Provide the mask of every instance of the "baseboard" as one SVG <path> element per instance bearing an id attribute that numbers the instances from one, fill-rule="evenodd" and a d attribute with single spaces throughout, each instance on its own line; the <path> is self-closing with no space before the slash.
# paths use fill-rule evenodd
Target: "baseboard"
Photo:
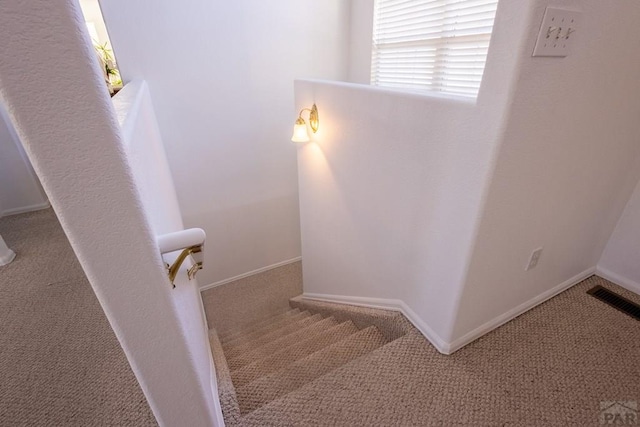
<path id="1" fill-rule="evenodd" d="M 5 210 L 0 213 L 0 217 L 20 214 L 40 210 L 47 209 L 51 206 L 48 200 L 47 202 L 22 207 L 9 209 Z"/>
<path id="2" fill-rule="evenodd" d="M 221 280 L 210 284 L 201 286 L 199 291 L 203 291 L 232 282 L 238 280 L 257 274 L 261 273 L 280 267 L 300 261 L 301 261 L 302 257 L 298 257 L 291 259 L 267 266 L 236 276 L 226 279 Z"/>
<path id="3" fill-rule="evenodd" d="M 15 252 L 9 249 L 3 254 L 0 254 L 0 266 L 2 266 L 6 265 L 10 263 L 14 260 L 16 256 Z"/>
<path id="4" fill-rule="evenodd" d="M 605 268 L 598 266 L 595 274 L 630 291 L 640 295 L 640 283 L 613 272 Z"/>
<path id="5" fill-rule="evenodd" d="M 451 353 L 456 351 L 482 336 L 506 323 L 529 310 L 555 296 L 591 276 L 595 273 L 596 268 L 592 267 L 576 275 L 543 293 L 521 304 L 501 315 L 489 321 L 477 328 L 450 343 L 450 349 Z"/>
<path id="6" fill-rule="evenodd" d="M 207 344 L 207 352 L 209 359 L 209 363 L 210 369 L 209 376 L 211 392 L 213 398 L 214 408 L 213 408 L 215 417 L 217 422 L 215 425 L 224 426 L 224 419 L 222 411 L 218 389 L 217 375 L 212 353 L 211 346 Z M 208 344 L 209 340 L 209 333 L 204 304 L 201 295 L 198 296 L 200 304 L 201 314 L 204 325 L 203 326 L 206 335 L 203 338 Z"/>
<path id="7" fill-rule="evenodd" d="M 444 340 L 430 327 L 406 304 L 402 300 L 358 297 L 309 293 L 303 293 L 302 297 L 313 300 L 371 308 L 383 309 L 401 312 L 425 337 L 438 351 L 444 354 L 450 354 L 450 349 L 448 343 Z"/>
<path id="8" fill-rule="evenodd" d="M 527 311 L 562 292 L 594 274 L 597 268 L 593 267 L 588 269 L 547 291 L 495 318 L 452 342 L 445 341 L 405 303 L 401 300 L 345 296 L 309 293 L 304 293 L 302 297 L 314 300 L 365 307 L 391 310 L 401 312 L 425 337 L 441 354 L 449 355 Z"/>

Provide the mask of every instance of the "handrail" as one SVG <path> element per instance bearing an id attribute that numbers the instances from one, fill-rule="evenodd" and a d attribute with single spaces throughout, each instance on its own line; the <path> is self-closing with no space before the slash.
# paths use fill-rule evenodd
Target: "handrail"
<path id="1" fill-rule="evenodd" d="M 189 256 L 193 256 L 194 260 L 194 264 L 187 270 L 187 275 L 190 281 L 194 278 L 197 271 L 203 268 L 203 260 L 204 242 L 206 238 L 206 233 L 201 228 L 194 228 L 166 234 L 157 237 L 157 241 L 159 249 L 162 255 L 178 251 L 181 251 L 171 265 L 166 264 L 169 278 L 174 288 L 176 287 L 174 282 L 182 264 Z"/>

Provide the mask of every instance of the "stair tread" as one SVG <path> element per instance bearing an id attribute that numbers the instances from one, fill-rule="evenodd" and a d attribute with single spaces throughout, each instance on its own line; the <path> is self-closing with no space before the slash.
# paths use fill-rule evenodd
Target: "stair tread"
<path id="1" fill-rule="evenodd" d="M 247 384 L 236 388 L 236 393 L 241 412 L 244 415 L 272 401 L 289 393 L 353 360 L 358 358 L 384 345 L 386 341 L 381 332 L 374 325 L 353 334 L 346 338 L 307 356 L 282 369 L 259 378 Z"/>
<path id="2" fill-rule="evenodd" d="M 282 348 L 271 355 L 262 359 L 244 366 L 236 371 L 231 373 L 232 380 L 235 387 L 239 387 L 252 381 L 260 377 L 276 371 L 323 348 L 331 345 L 357 332 L 358 328 L 350 321 L 337 324 L 325 330 L 321 330 L 315 333 L 309 334 L 302 340 L 288 347 Z"/>
<path id="3" fill-rule="evenodd" d="M 311 317 L 311 313 L 304 311 L 303 312 L 295 314 L 279 320 L 271 324 L 263 326 L 260 328 L 250 332 L 243 334 L 225 342 L 222 344 L 225 350 L 233 348 L 240 345 L 245 344 L 259 338 L 264 335 L 269 334 L 273 332 L 305 318 Z"/>
<path id="4" fill-rule="evenodd" d="M 217 331 L 219 339 L 222 342 L 228 341 L 234 337 L 255 330 L 284 318 L 302 312 L 297 308 L 278 313 L 278 314 L 250 322 L 239 327 L 228 328 L 222 331 Z"/>
<path id="5" fill-rule="evenodd" d="M 220 340 L 226 340 L 235 335 L 245 333 L 260 327 L 265 324 L 268 324 L 282 318 L 304 311 L 297 308 L 289 309 L 289 310 L 251 321 L 240 326 L 227 327 L 226 329 L 217 331 Z"/>
<path id="6" fill-rule="evenodd" d="M 335 325 L 336 320 L 330 317 L 319 321 L 290 334 L 278 338 L 250 351 L 245 352 L 235 357 L 231 357 L 227 356 L 228 366 L 232 372 L 241 368 L 249 364 L 268 357 L 277 351 L 295 344 L 303 340 L 308 336 L 319 331 L 325 330 Z"/>
<path id="7" fill-rule="evenodd" d="M 324 320 L 320 314 L 311 315 L 307 312 L 307 316 L 302 318 L 295 322 L 287 324 L 269 333 L 261 335 L 254 339 L 242 342 L 237 345 L 230 348 L 224 348 L 225 354 L 228 359 L 232 359 L 245 353 L 255 350 L 268 343 L 296 332 L 322 320 Z"/>

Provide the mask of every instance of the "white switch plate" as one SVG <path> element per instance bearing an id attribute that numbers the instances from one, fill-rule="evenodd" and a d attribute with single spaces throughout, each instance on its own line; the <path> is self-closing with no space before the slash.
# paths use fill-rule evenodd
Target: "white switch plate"
<path id="1" fill-rule="evenodd" d="M 541 56 L 566 57 L 570 52 L 571 46 L 576 36 L 579 35 L 578 28 L 581 13 L 576 11 L 547 7 L 544 16 L 533 53 L 534 57 Z"/>

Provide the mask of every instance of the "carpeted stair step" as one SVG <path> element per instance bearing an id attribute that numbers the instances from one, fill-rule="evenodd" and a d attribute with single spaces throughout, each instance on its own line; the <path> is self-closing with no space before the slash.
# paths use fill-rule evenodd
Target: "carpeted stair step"
<path id="1" fill-rule="evenodd" d="M 336 324 L 336 320 L 330 317 L 321 320 L 297 331 L 279 338 L 232 358 L 226 354 L 229 368 L 232 372 L 254 362 L 270 356 L 277 351 L 290 346 L 305 339 L 307 337 L 319 331 L 325 330 Z"/>
<path id="2" fill-rule="evenodd" d="M 303 425 L 308 426 L 354 426 L 373 425 L 387 426 L 452 425 L 442 421 L 451 414 L 440 415 L 442 418 L 432 423 L 413 407 L 406 406 L 408 401 L 411 405 L 419 404 L 420 399 L 406 397 L 416 392 L 414 388 L 407 386 L 420 384 L 415 378 L 420 378 L 431 384 L 430 374 L 439 379 L 438 373 L 432 373 L 434 356 L 439 360 L 442 356 L 432 349 L 425 349 L 425 338 L 417 331 L 412 331 L 404 336 L 388 343 L 362 357 L 358 358 L 286 395 L 274 400 L 263 406 L 241 417 L 243 427 L 285 426 Z M 436 393 L 441 389 L 442 385 L 434 382 L 431 389 Z M 453 404 L 450 409 L 458 411 L 457 404 Z M 420 414 L 420 418 L 413 418 L 411 414 Z M 491 425 L 485 422 L 476 425 Z M 423 402 L 432 407 L 431 403 Z M 501 422 L 495 425 L 505 425 Z"/>
<path id="3" fill-rule="evenodd" d="M 282 310 L 253 320 L 239 325 L 235 325 L 226 327 L 226 328 L 217 330 L 219 340 L 224 338 L 225 339 L 230 335 L 240 332 L 248 331 L 256 327 L 262 323 L 269 322 L 285 316 L 291 314 L 295 309 L 295 313 L 301 311 L 294 308 L 291 309 Z"/>
<path id="4" fill-rule="evenodd" d="M 231 374 L 228 368 L 226 358 L 216 332 L 213 328 L 209 331 L 208 335 L 218 386 L 218 395 L 222 412 L 225 420 L 225 425 L 230 427 L 234 425 L 239 425 L 241 416 L 234 385 L 233 384 Z"/>
<path id="5" fill-rule="evenodd" d="M 289 393 L 351 361 L 356 359 L 384 345 L 386 341 L 384 337 L 375 326 L 370 326 L 330 346 L 316 352 L 278 371 L 259 378 L 243 386 L 235 388 L 241 413 L 246 414 L 276 399 Z"/>
<path id="6" fill-rule="evenodd" d="M 311 317 L 311 313 L 307 311 L 302 312 L 279 320 L 271 324 L 265 325 L 256 330 L 245 333 L 223 343 L 225 350 L 250 342 L 262 336 L 284 327 L 295 323 L 305 318 Z"/>
<path id="7" fill-rule="evenodd" d="M 280 338 L 296 332 L 313 324 L 319 322 L 323 319 L 320 314 L 310 315 L 307 313 L 309 317 L 305 317 L 296 322 L 290 323 L 280 328 L 259 336 L 252 340 L 243 341 L 232 347 L 228 347 L 224 349 L 227 358 L 233 358 L 258 348 L 267 343 L 272 342 Z"/>
<path id="8" fill-rule="evenodd" d="M 296 308 L 270 317 L 260 319 L 238 327 L 229 328 L 223 331 L 217 331 L 220 342 L 225 342 L 235 338 L 236 337 L 256 330 L 266 325 L 269 325 L 287 317 L 300 313 L 300 310 Z"/>
<path id="9" fill-rule="evenodd" d="M 342 340 L 355 333 L 358 332 L 358 328 L 350 321 L 346 321 L 329 328 L 307 336 L 302 340 L 288 347 L 282 348 L 266 358 L 257 361 L 249 364 L 231 373 L 232 380 L 235 387 L 240 387 L 260 377 L 279 370 L 315 352 Z"/>

